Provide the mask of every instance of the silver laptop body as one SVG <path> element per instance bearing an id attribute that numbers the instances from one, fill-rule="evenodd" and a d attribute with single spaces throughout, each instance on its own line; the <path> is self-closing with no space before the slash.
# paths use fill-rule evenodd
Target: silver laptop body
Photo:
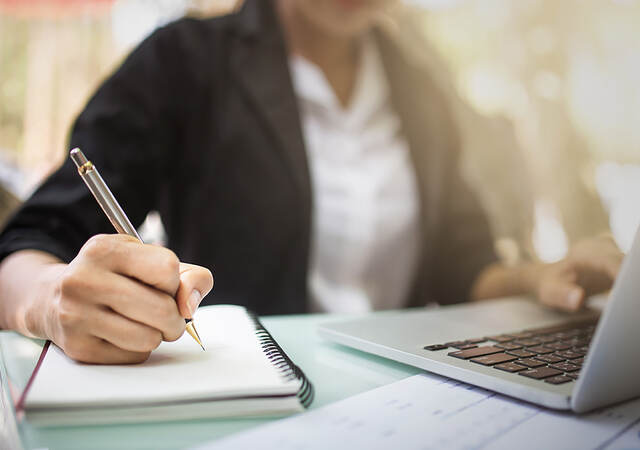
<path id="1" fill-rule="evenodd" d="M 504 299 L 436 308 L 382 312 L 375 315 L 322 325 L 318 331 L 323 337 L 344 345 L 394 360 L 517 398 L 555 409 L 571 409 L 577 412 L 584 412 L 606 405 L 629 399 L 640 395 L 640 291 L 640 228 L 631 249 L 625 258 L 621 270 L 595 328 L 577 380 L 556 385 L 475 363 L 447 355 L 457 349 L 452 348 L 436 351 L 425 350 L 425 346 L 519 332 L 523 330 L 560 325 L 564 323 L 598 318 L 598 311 L 586 310 L 577 314 L 568 314 L 546 308 L 531 300 L 519 299 Z"/>

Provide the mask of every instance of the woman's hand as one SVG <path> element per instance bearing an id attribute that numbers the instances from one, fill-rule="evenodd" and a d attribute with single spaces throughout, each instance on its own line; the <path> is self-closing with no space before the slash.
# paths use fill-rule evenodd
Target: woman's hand
<path id="1" fill-rule="evenodd" d="M 34 280 L 37 293 L 26 301 L 22 325 L 14 328 L 25 334 L 50 339 L 63 349 L 68 356 L 81 362 L 113 364 L 136 363 L 146 360 L 151 352 L 163 341 L 174 341 L 182 335 L 185 329 L 185 318 L 191 317 L 201 300 L 213 287 L 213 279 L 210 271 L 202 267 L 180 263 L 176 255 L 166 248 L 141 243 L 134 238 L 124 235 L 98 235 L 89 240 L 70 264 L 62 264 L 49 255 L 38 252 L 28 252 L 24 255 L 15 254 L 16 258 L 25 257 L 30 261 L 22 261 L 23 272 L 27 270 L 36 275 Z M 8 267 L 2 267 L 2 278 L 6 278 Z"/>
<path id="2" fill-rule="evenodd" d="M 574 246 L 564 260 L 553 264 L 541 264 L 531 263 L 510 267 L 499 264 L 490 265 L 478 275 L 471 289 L 471 300 L 479 300 L 518 295 L 534 295 L 542 303 L 551 307 L 567 311 L 576 311 L 582 307 L 587 296 L 603 292 L 610 288 L 619 270 L 624 256 L 610 237 L 599 237 L 586 240 Z"/>
<path id="3" fill-rule="evenodd" d="M 538 266 L 537 271 L 535 293 L 540 302 L 546 305 L 566 311 L 576 311 L 582 307 L 587 297 L 610 289 L 617 275 L 624 256 L 610 237 L 599 237 L 582 241 L 572 248 L 565 259 L 557 263 Z"/>

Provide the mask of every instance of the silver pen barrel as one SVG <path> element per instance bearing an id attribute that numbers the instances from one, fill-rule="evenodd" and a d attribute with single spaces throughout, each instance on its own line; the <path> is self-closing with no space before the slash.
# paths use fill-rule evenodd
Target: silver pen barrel
<path id="1" fill-rule="evenodd" d="M 118 233 L 125 234 L 135 237 L 142 242 L 142 240 L 134 227 L 115 198 L 99 173 L 96 167 L 88 160 L 80 149 L 76 148 L 70 152 L 70 157 L 76 165 L 80 175 L 102 209 Z"/>
<path id="2" fill-rule="evenodd" d="M 142 243 L 142 240 L 121 207 L 93 164 L 85 156 L 78 147 L 70 151 L 70 157 L 77 167 L 80 175 L 102 209 L 119 234 L 126 234 L 135 237 Z M 205 350 L 192 319 L 185 319 L 186 325 L 186 330 L 201 347 Z"/>

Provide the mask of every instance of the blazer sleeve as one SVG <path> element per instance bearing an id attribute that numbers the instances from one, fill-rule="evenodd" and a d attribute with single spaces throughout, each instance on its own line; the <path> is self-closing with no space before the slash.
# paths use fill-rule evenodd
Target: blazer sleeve
<path id="1" fill-rule="evenodd" d="M 158 199 L 158 187 L 166 173 L 166 159 L 175 139 L 175 114 L 168 100 L 168 92 L 176 92 L 176 68 L 180 66 L 179 58 L 172 49 L 171 29 L 167 28 L 155 32 L 130 54 L 119 68 L 100 87 L 76 120 L 70 138 L 70 148 L 80 147 L 94 163 L 135 226 L 143 222 L 148 212 L 155 207 Z M 0 236 L 0 259 L 17 250 L 36 249 L 50 253 L 67 262 L 73 259 L 83 244 L 94 234 L 115 232 L 78 174 L 74 165 L 68 158 L 33 194 L 10 220 Z"/>
<path id="2" fill-rule="evenodd" d="M 432 280 L 432 290 L 434 298 L 441 304 L 451 304 L 470 300 L 470 293 L 473 283 L 482 270 L 491 264 L 499 261 L 494 249 L 494 241 L 486 215 L 480 203 L 461 175 L 457 158 L 451 158 L 443 200 L 443 212 L 438 235 L 434 242 L 435 246 L 434 270 Z"/>

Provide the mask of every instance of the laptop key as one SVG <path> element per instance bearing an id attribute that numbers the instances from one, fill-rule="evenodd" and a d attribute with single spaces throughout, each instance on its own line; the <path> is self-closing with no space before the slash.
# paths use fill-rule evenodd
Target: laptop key
<path id="1" fill-rule="evenodd" d="M 526 339 L 520 339 L 513 342 L 516 344 L 521 345 L 525 347 L 535 346 L 541 344 L 541 341 L 537 338 L 530 338 Z"/>
<path id="2" fill-rule="evenodd" d="M 548 367 L 540 367 L 520 372 L 517 374 L 519 375 L 534 379 L 542 379 L 560 375 L 564 372 Z"/>
<path id="3" fill-rule="evenodd" d="M 552 353 L 555 351 L 553 350 L 541 345 L 538 346 L 530 347 L 527 348 L 527 351 L 533 352 L 539 355 Z"/>
<path id="4" fill-rule="evenodd" d="M 540 355 L 535 357 L 535 359 L 551 364 L 557 363 L 565 361 L 565 359 L 554 355 Z"/>
<path id="5" fill-rule="evenodd" d="M 521 350 L 513 350 L 507 351 L 508 354 L 519 357 L 520 358 L 528 358 L 536 356 L 537 354 L 524 349 L 519 349 Z"/>
<path id="6" fill-rule="evenodd" d="M 488 339 L 484 338 L 476 338 L 472 339 L 469 339 L 466 341 L 470 344 L 477 344 L 485 342 Z"/>
<path id="7" fill-rule="evenodd" d="M 573 381 L 573 379 L 569 377 L 562 375 L 558 375 L 550 378 L 546 378 L 544 381 L 547 383 L 558 385 L 558 384 L 562 384 L 564 383 Z"/>
<path id="8" fill-rule="evenodd" d="M 545 346 L 551 349 L 560 351 L 562 350 L 566 350 L 572 347 L 570 346 L 572 345 L 561 342 L 555 342 L 553 343 L 545 344 Z"/>
<path id="9" fill-rule="evenodd" d="M 462 350 L 464 350 L 477 347 L 477 345 L 468 343 L 464 343 L 464 344 L 453 346 L 455 348 Z"/>
<path id="10" fill-rule="evenodd" d="M 582 366 L 584 362 L 584 357 L 580 357 L 580 358 L 572 360 L 571 361 L 572 364 L 576 364 L 577 365 Z"/>
<path id="11" fill-rule="evenodd" d="M 586 353 L 569 350 L 564 350 L 566 351 L 559 351 L 554 354 L 565 359 L 577 359 L 583 357 Z"/>
<path id="12" fill-rule="evenodd" d="M 471 349 L 456 351 L 447 354 L 451 356 L 462 359 L 468 359 L 480 356 L 503 352 L 503 349 L 497 347 L 491 346 L 484 346 Z"/>
<path id="13" fill-rule="evenodd" d="M 564 363 L 559 363 L 549 366 L 551 367 L 564 372 L 572 372 L 580 370 L 580 366 L 572 364 L 569 362 L 562 362 Z"/>
<path id="14" fill-rule="evenodd" d="M 503 353 L 496 353 L 498 354 L 494 354 L 473 358 L 469 361 L 487 366 L 514 361 L 517 357 Z"/>
<path id="15" fill-rule="evenodd" d="M 554 333 L 553 336 L 554 336 L 558 339 L 565 340 L 563 339 L 567 339 L 571 337 L 570 333 L 566 332 L 560 332 L 558 333 Z"/>
<path id="16" fill-rule="evenodd" d="M 535 359 L 529 358 L 525 359 L 519 359 L 517 362 L 518 364 L 526 366 L 532 368 L 534 368 L 542 366 L 546 366 L 546 363 L 543 362 Z"/>
<path id="17" fill-rule="evenodd" d="M 449 348 L 447 345 L 441 344 L 435 344 L 433 345 L 429 345 L 424 347 L 425 350 L 433 351 L 437 351 Z"/>
<path id="18" fill-rule="evenodd" d="M 493 336 L 487 336 L 486 339 L 492 341 L 500 343 L 503 343 L 512 341 L 516 338 L 514 338 L 508 335 L 497 335 Z"/>
<path id="19" fill-rule="evenodd" d="M 528 369 L 525 367 L 512 362 L 508 362 L 506 363 L 500 364 L 493 366 L 496 370 L 497 369 L 513 373 L 525 370 Z"/>
<path id="20" fill-rule="evenodd" d="M 495 345 L 497 347 L 499 347 L 505 350 L 514 350 L 521 349 L 522 347 L 522 345 L 515 344 L 512 342 L 508 342 L 504 343 L 500 343 Z"/>
<path id="21" fill-rule="evenodd" d="M 566 373 L 566 376 L 571 378 L 575 380 L 577 380 L 579 376 L 580 371 L 576 371 L 574 372 Z"/>
<path id="22" fill-rule="evenodd" d="M 541 344 L 545 344 L 555 342 L 558 340 L 555 337 L 546 335 L 547 336 L 543 336 L 537 337 Z"/>
<path id="23" fill-rule="evenodd" d="M 454 347 L 461 346 L 467 344 L 467 341 L 453 341 L 451 342 L 447 342 L 443 345 L 445 345 L 448 347 Z"/>

